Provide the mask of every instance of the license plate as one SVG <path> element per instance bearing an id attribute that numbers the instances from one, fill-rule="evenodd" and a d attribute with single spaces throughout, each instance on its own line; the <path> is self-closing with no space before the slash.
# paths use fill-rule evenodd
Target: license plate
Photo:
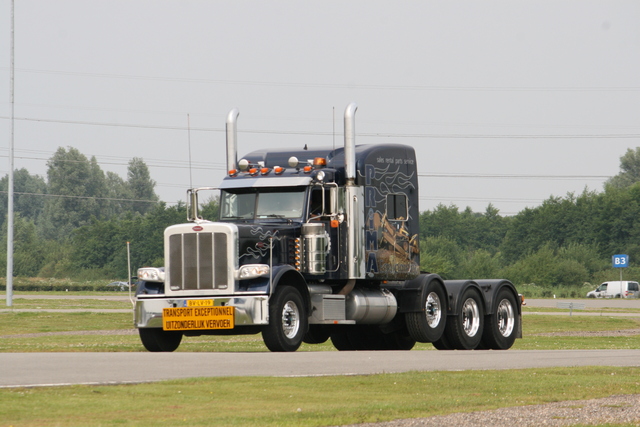
<path id="1" fill-rule="evenodd" d="M 193 330 L 224 329 L 234 329 L 234 306 L 213 306 L 213 300 L 189 300 L 186 307 L 163 308 L 163 330 L 170 331 Z"/>

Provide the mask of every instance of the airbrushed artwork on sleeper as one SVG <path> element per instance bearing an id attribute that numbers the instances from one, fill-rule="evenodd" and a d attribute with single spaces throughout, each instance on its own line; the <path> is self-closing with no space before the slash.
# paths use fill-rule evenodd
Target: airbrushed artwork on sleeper
<path id="1" fill-rule="evenodd" d="M 415 157 L 412 150 L 394 150 L 369 156 L 364 166 L 365 204 L 364 218 L 365 222 L 365 239 L 366 271 L 367 277 L 383 280 L 406 280 L 419 275 L 418 212 L 418 189 Z"/>

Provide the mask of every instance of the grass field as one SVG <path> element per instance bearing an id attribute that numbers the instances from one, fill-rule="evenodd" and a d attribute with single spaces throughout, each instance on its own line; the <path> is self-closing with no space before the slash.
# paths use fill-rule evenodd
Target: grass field
<path id="1" fill-rule="evenodd" d="M 133 327 L 132 315 L 128 313 L 95 313 L 91 312 L 69 313 L 45 312 L 1 312 L 0 317 L 0 352 L 93 351 L 145 351 Z M 517 340 L 513 348 L 525 350 L 546 349 L 618 349 L 640 348 L 640 318 L 568 316 L 538 315 L 525 315 L 523 323 L 524 338 Z M 186 337 L 178 350 L 191 352 L 206 351 L 242 352 L 267 351 L 260 335 L 242 336 L 214 336 Z M 321 345 L 304 344 L 299 351 L 336 351 L 329 342 Z M 417 344 L 414 350 L 433 350 L 432 344 Z M 615 335 L 616 330 L 638 330 L 636 334 Z M 581 336 L 571 335 L 579 331 L 590 331 Z M 611 331 L 610 336 L 605 331 Z M 599 335 L 592 334 L 600 331 Z"/>
<path id="2" fill-rule="evenodd" d="M 114 293 L 102 294 L 72 293 L 84 299 L 21 298 L 15 295 L 13 309 L 43 309 L 36 312 L 0 312 L 0 352 L 93 351 L 145 351 L 133 327 L 132 313 L 123 312 L 82 312 L 64 313 L 43 311 L 67 308 L 78 310 L 112 309 L 125 310 L 131 308 L 131 304 L 127 299 L 127 293 L 115 293 L 123 299 L 118 301 L 98 299 L 107 295 L 114 297 Z M 601 316 L 562 316 L 525 314 L 530 311 L 564 314 L 567 310 L 526 307 L 523 323 L 524 338 L 516 341 L 514 349 L 619 349 L 640 348 L 640 318 L 607 316 L 605 311 Z M 246 336 L 206 336 L 185 338 L 178 351 L 205 352 L 267 351 L 259 334 Z M 321 345 L 303 345 L 299 351 L 336 351 L 329 342 Z M 432 344 L 417 344 L 414 350 L 433 350 Z M 615 334 L 614 331 L 638 329 L 637 333 Z M 576 335 L 580 330 L 586 333 Z M 41 295 L 52 295 L 48 292 Z M 609 336 L 606 331 L 612 332 Z"/>
<path id="3" fill-rule="evenodd" d="M 327 426 L 420 417 L 514 406 L 640 393 L 640 368 L 585 367 L 494 371 L 434 372 L 335 377 L 293 378 L 250 377 L 193 379 L 147 384 L 108 386 L 78 386 L 0 389 L 0 426 L 168 425 L 279 426 Z M 12 312 L 0 312 L 0 352 L 144 351 L 132 324 L 132 313 L 100 313 Z M 640 318 L 542 315 L 526 314 L 523 322 L 524 338 L 517 340 L 514 349 L 612 349 L 640 348 Z M 267 351 L 259 335 L 254 336 L 194 337 L 186 338 L 178 351 Z M 91 300 L 74 300 L 72 309 L 130 309 L 130 302 Z M 64 302 L 46 299 L 21 300 L 16 296 L 15 308 L 59 309 Z M 330 343 L 319 345 L 303 345 L 300 351 L 336 351 Z M 413 351 L 435 351 L 430 344 L 419 344 Z"/>
<path id="4" fill-rule="evenodd" d="M 194 379 L 148 384 L 112 386 L 72 386 L 45 388 L 0 389 L 0 424 L 7 426 L 83 426 L 87 425 L 196 426 L 327 426 L 420 417 L 571 400 L 640 393 L 640 369 L 598 367 L 513 370 L 509 371 L 417 372 L 399 374 L 302 378 L 281 378 L 259 377 Z"/>

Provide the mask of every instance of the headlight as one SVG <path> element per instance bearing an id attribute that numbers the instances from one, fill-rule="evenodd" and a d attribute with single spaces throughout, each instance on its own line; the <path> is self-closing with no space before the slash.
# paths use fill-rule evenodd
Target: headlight
<path id="1" fill-rule="evenodd" d="M 245 265 L 239 268 L 237 276 L 238 280 L 246 280 L 269 275 L 270 269 L 268 265 L 262 264 L 248 264 L 250 265 Z"/>
<path id="2" fill-rule="evenodd" d="M 165 282 L 165 274 L 164 269 L 158 268 L 146 267 L 148 268 L 142 268 L 138 270 L 138 280 L 141 280 L 151 282 Z"/>

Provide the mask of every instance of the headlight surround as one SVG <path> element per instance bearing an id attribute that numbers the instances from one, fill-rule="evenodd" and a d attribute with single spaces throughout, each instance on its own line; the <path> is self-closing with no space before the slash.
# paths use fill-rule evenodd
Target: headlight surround
<path id="1" fill-rule="evenodd" d="M 163 268 L 146 267 L 138 269 L 138 280 L 150 282 L 165 282 L 165 273 Z"/>
<path id="2" fill-rule="evenodd" d="M 246 280 L 269 275 L 270 271 L 269 265 L 263 264 L 248 264 L 240 267 L 237 274 L 237 280 Z"/>

